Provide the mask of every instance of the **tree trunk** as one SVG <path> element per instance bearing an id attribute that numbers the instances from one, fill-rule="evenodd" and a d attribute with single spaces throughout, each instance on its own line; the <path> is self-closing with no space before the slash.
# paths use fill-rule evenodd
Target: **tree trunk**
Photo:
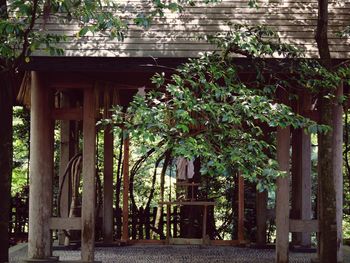
<path id="1" fill-rule="evenodd" d="M 337 262 L 337 241 L 336 218 L 335 192 L 333 175 L 332 156 L 332 133 L 330 132 L 326 134 L 319 134 L 318 139 L 319 143 L 319 159 L 318 163 L 319 167 L 318 173 L 319 183 L 319 198 L 318 202 L 319 206 L 319 229 L 320 233 L 319 244 L 320 262 Z M 319 108 L 322 124 L 331 125 L 332 119 L 332 105 L 328 99 L 320 98 Z"/>
<path id="2" fill-rule="evenodd" d="M 119 136 L 120 136 L 119 152 L 117 169 L 116 184 L 115 194 L 116 198 L 115 204 L 116 206 L 115 214 L 116 230 L 116 239 L 120 239 L 122 234 L 122 222 L 121 218 L 122 212 L 120 206 L 121 183 L 123 166 L 122 168 L 123 150 L 123 132 L 121 132 Z"/>
<path id="3" fill-rule="evenodd" d="M 333 167 L 333 132 L 329 132 L 325 134 L 321 133 L 318 136 L 319 151 L 318 149 L 318 162 L 319 168 L 318 172 L 319 188 L 319 229 L 320 233 L 319 240 L 319 256 L 320 262 L 337 262 L 337 235 L 336 212 L 336 198 Z M 319 7 L 318 10 L 318 19 L 316 36 L 316 40 L 321 61 L 322 64 L 329 70 L 331 70 L 331 58 L 327 34 L 328 28 L 328 0 L 318 0 Z M 318 110 L 320 118 L 320 123 L 332 127 L 333 121 L 332 111 L 333 113 L 334 102 L 328 98 L 324 98 L 327 93 L 334 93 L 330 86 L 327 90 L 321 89 L 319 93 L 318 104 Z"/>
<path id="4" fill-rule="evenodd" d="M 13 114 L 12 110 L 13 102 L 13 91 L 11 73 L 5 72 L 0 74 L 0 83 L 2 84 L 0 87 L 0 155 L 0 262 L 8 262 L 9 234 L 9 220 L 10 204 L 11 184 L 12 162 L 13 153 L 12 136 L 13 132 L 12 123 Z"/>

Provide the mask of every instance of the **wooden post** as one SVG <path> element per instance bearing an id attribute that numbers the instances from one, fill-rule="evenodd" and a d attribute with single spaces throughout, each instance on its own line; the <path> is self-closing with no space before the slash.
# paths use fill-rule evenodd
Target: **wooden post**
<path id="1" fill-rule="evenodd" d="M 333 158 L 333 172 L 335 189 L 336 199 L 336 207 L 337 229 L 337 258 L 338 262 L 342 262 L 343 258 L 342 232 L 343 203 L 343 175 L 342 171 L 343 161 L 342 156 L 343 134 L 343 108 L 340 101 L 343 94 L 343 83 L 338 88 L 336 92 L 335 103 L 333 110 Z"/>
<path id="2" fill-rule="evenodd" d="M 113 136 L 111 127 L 107 127 L 104 131 L 104 190 L 103 195 L 104 193 L 103 204 L 103 239 L 105 243 L 109 243 L 113 242 Z"/>
<path id="3" fill-rule="evenodd" d="M 311 136 L 307 134 L 301 129 L 297 129 L 293 131 L 292 138 L 292 197 L 291 218 L 302 220 L 311 220 L 312 216 L 311 189 Z M 311 110 L 311 96 L 307 94 L 301 94 L 300 99 L 298 102 L 297 112 L 306 116 Z M 295 245 L 300 245 L 306 247 L 311 247 L 311 233 L 292 233 L 292 243 Z"/>
<path id="4" fill-rule="evenodd" d="M 202 234 L 203 242 L 206 238 L 207 230 L 207 205 L 204 205 L 203 218 L 203 225 Z"/>
<path id="5" fill-rule="evenodd" d="M 53 169 L 53 153 L 54 145 L 53 122 L 51 118 L 51 110 L 53 106 L 53 101 L 50 90 L 44 87 L 39 75 L 37 72 L 32 72 L 31 95 L 31 115 L 30 164 L 29 223 L 28 259 L 48 259 L 51 255 L 51 234 L 49 224 L 49 220 L 52 215 L 52 191 Z"/>
<path id="6" fill-rule="evenodd" d="M 129 139 L 128 135 L 124 132 L 124 149 L 123 170 L 123 209 L 122 213 L 123 221 L 122 240 L 126 243 L 129 239 L 128 223 L 129 217 L 129 209 L 128 205 L 129 191 Z"/>
<path id="7" fill-rule="evenodd" d="M 95 225 L 95 209 L 96 195 L 95 172 L 96 144 L 95 146 L 96 138 L 95 103 L 95 94 L 93 88 L 84 89 L 83 118 L 83 181 L 82 204 L 82 226 L 81 249 L 81 257 L 83 262 L 93 262 L 94 260 Z"/>
<path id="8" fill-rule="evenodd" d="M 69 179 L 67 176 L 63 183 L 63 178 L 65 170 L 70 159 L 73 153 L 71 150 L 71 137 L 70 135 L 71 129 L 69 120 L 61 120 L 60 123 L 60 153 L 59 176 L 59 184 L 62 188 L 60 204 L 60 213 L 61 217 L 68 217 L 69 213 Z M 61 108 L 70 107 L 70 99 L 68 94 L 61 92 Z M 65 237 L 64 233 L 61 229 L 59 232 L 59 244 L 62 245 L 65 243 Z"/>
<path id="9" fill-rule="evenodd" d="M 244 181 L 243 177 L 242 177 L 239 172 L 238 185 L 238 235 L 237 233 L 239 243 L 243 241 L 244 241 Z"/>
<path id="10" fill-rule="evenodd" d="M 289 165 L 290 135 L 290 131 L 289 126 L 285 128 L 277 128 L 277 158 L 279 165 L 280 170 L 285 172 L 287 174 L 285 176 L 277 178 L 276 203 L 276 263 L 285 263 L 289 262 L 289 197 Z"/>
<path id="11" fill-rule="evenodd" d="M 173 208 L 173 237 L 176 238 L 177 236 L 177 229 L 178 231 L 177 226 L 178 222 L 177 218 L 178 216 L 177 211 L 177 207 L 176 204 Z"/>
<path id="12" fill-rule="evenodd" d="M 166 222 L 167 226 L 166 233 L 166 240 L 169 245 L 170 237 L 170 221 L 171 209 L 170 204 L 167 204 L 166 207 L 167 214 L 166 215 Z"/>
<path id="13" fill-rule="evenodd" d="M 291 213 L 293 219 L 307 220 L 311 220 L 312 213 L 311 212 L 312 207 L 311 204 L 311 137 L 302 130 L 298 129 L 293 131 L 292 152 L 292 199 L 292 209 Z M 293 244 L 307 247 L 311 246 L 311 233 L 293 233 Z"/>
<path id="14" fill-rule="evenodd" d="M 267 218 L 267 197 L 268 199 L 267 191 L 263 191 L 265 192 L 257 192 L 256 201 L 256 211 L 257 231 L 257 246 L 262 247 L 266 245 L 266 232 L 267 228 L 266 224 Z"/>
<path id="15" fill-rule="evenodd" d="M 302 181 L 301 204 L 301 220 L 312 220 L 312 197 L 311 199 L 312 191 L 311 165 L 311 134 L 306 134 L 303 130 L 301 137 L 302 142 L 302 146 L 301 151 L 302 151 L 301 164 Z M 305 232 L 301 234 L 301 246 L 311 247 L 311 232 Z"/>

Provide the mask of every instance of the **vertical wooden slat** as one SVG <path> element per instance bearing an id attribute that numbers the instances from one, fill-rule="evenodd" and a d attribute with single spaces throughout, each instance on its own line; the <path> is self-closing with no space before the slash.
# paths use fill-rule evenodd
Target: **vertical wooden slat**
<path id="1" fill-rule="evenodd" d="M 342 171 L 343 163 L 342 155 L 343 135 L 343 108 L 340 102 L 343 95 L 343 84 L 341 84 L 336 91 L 335 104 L 333 111 L 333 167 L 334 181 L 336 197 L 336 207 L 337 229 L 337 258 L 338 262 L 342 262 L 343 258 L 342 230 L 343 204 L 343 175 Z"/>
<path id="2" fill-rule="evenodd" d="M 123 170 L 123 212 L 122 210 L 123 221 L 122 240 L 126 242 L 129 240 L 129 233 L 128 229 L 129 213 L 128 201 L 129 195 L 129 136 L 124 133 L 124 149 Z"/>
<path id="3" fill-rule="evenodd" d="M 96 200 L 95 181 L 95 168 L 96 148 L 95 141 L 96 143 L 95 99 L 94 88 L 89 88 L 84 90 L 83 121 L 83 181 L 82 204 L 82 232 L 81 257 L 83 262 L 90 262 L 94 261 L 94 252 L 95 230 L 95 204 Z"/>
<path id="4" fill-rule="evenodd" d="M 170 217 L 171 211 L 170 204 L 167 204 L 166 211 L 167 211 L 166 218 L 167 227 L 166 232 L 166 239 L 167 243 L 169 243 L 170 237 Z"/>
<path id="5" fill-rule="evenodd" d="M 104 128 L 104 166 L 103 201 L 103 240 L 105 243 L 109 243 L 113 242 L 113 148 L 113 144 L 114 140 L 113 131 L 112 127 L 110 125 Z M 109 108 L 110 108 L 109 89 L 105 90 L 104 109 L 105 117 L 108 118 L 110 117 L 110 113 Z"/>
<path id="6" fill-rule="evenodd" d="M 296 129 L 292 131 L 292 162 L 291 177 L 292 185 L 291 183 L 292 188 L 291 195 L 291 208 L 290 215 L 292 219 L 301 219 L 301 215 L 302 193 L 302 175 L 301 168 L 302 150 L 301 152 L 302 144 L 301 146 L 302 140 L 301 135 L 303 131 L 300 129 Z M 301 233 L 292 233 L 292 245 L 300 245 L 301 241 Z"/>
<path id="7" fill-rule="evenodd" d="M 302 161 L 301 159 L 302 182 L 301 219 L 304 220 L 312 220 L 312 200 L 311 196 L 312 192 L 311 167 L 311 134 L 306 134 L 303 130 L 302 135 Z M 304 232 L 301 236 L 301 246 L 311 247 L 311 233 Z"/>
<path id="8" fill-rule="evenodd" d="M 60 153 L 59 176 L 59 185 L 62 185 L 60 205 L 60 213 L 61 217 L 68 217 L 69 211 L 69 178 L 67 175 L 63 182 L 64 176 L 64 172 L 72 154 L 70 150 L 71 146 L 70 125 L 70 121 L 66 120 L 62 120 L 60 123 Z M 68 94 L 61 92 L 61 108 L 70 108 L 70 99 Z M 63 245 L 65 241 L 65 234 L 61 229 L 59 232 L 59 245 Z"/>
<path id="9" fill-rule="evenodd" d="M 32 72 L 31 97 L 31 115 L 30 164 L 29 224 L 28 257 L 31 259 L 46 259 L 51 256 L 51 234 L 49 226 L 49 221 L 52 214 L 52 191 L 53 169 L 53 153 L 54 145 L 53 122 L 51 119 L 51 112 L 53 105 L 53 101 L 50 90 L 44 87 L 39 75 L 37 72 Z"/>
<path id="10" fill-rule="evenodd" d="M 173 208 L 173 237 L 176 238 L 177 236 L 177 226 L 178 222 L 177 217 L 178 217 L 177 212 L 177 207 L 176 204 Z"/>
<path id="11" fill-rule="evenodd" d="M 207 205 L 204 205 L 203 218 L 203 224 L 202 235 L 203 241 L 205 240 L 207 232 L 207 207 L 208 209 Z"/>
<path id="12" fill-rule="evenodd" d="M 244 241 L 244 181 L 243 177 L 239 174 L 238 183 L 238 236 L 237 234 L 239 243 L 240 242 Z"/>
<path id="13" fill-rule="evenodd" d="M 105 243 L 111 243 L 113 240 L 113 136 L 111 126 L 105 128 L 104 133 L 104 189 L 103 196 L 104 194 L 103 203 L 103 239 Z"/>
<path id="14" fill-rule="evenodd" d="M 266 232 L 267 228 L 266 224 L 267 218 L 267 196 L 268 198 L 267 191 L 263 192 L 257 192 L 256 201 L 256 214 L 257 220 L 256 218 L 257 224 L 257 245 L 260 246 L 265 246 L 266 244 Z"/>
<path id="15" fill-rule="evenodd" d="M 307 220 L 311 220 L 312 213 L 311 192 L 311 136 L 307 134 L 301 129 L 297 129 L 293 131 L 292 138 L 292 194 L 291 198 L 292 200 L 291 217 L 294 219 Z M 311 110 L 311 96 L 307 94 L 301 94 L 300 98 L 298 101 L 298 113 L 301 113 L 306 116 Z M 311 246 L 311 233 L 293 233 L 292 238 L 293 244 L 307 247 Z"/>
<path id="16" fill-rule="evenodd" d="M 279 165 L 280 170 L 286 172 L 286 176 L 277 178 L 276 203 L 276 263 L 285 263 L 289 262 L 289 206 L 290 206 L 289 201 L 289 169 L 290 131 L 289 127 L 285 128 L 277 128 L 277 158 Z"/>

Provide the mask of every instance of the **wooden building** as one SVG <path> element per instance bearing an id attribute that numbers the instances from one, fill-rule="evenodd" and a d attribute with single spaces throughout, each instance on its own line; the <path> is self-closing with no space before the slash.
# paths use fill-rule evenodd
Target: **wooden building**
<path id="1" fill-rule="evenodd" d="M 68 35 L 67 41 L 60 44 L 64 49 L 64 56 L 60 57 L 47 56 L 44 51 L 38 51 L 26 68 L 30 71 L 31 111 L 29 249 L 29 262 L 43 262 L 52 260 L 52 230 L 69 229 L 81 229 L 81 258 L 83 262 L 94 262 L 95 210 L 95 182 L 96 120 L 100 117 L 97 109 L 108 108 L 114 104 L 127 105 L 139 87 L 152 87 L 149 78 L 157 71 L 168 71 L 191 57 L 198 57 L 200 52 L 213 50 L 213 46 L 198 38 L 199 36 L 228 30 L 227 22 L 268 25 L 275 29 L 283 40 L 306 50 L 307 57 L 314 58 L 319 56 L 314 38 L 317 20 L 317 0 L 260 0 L 260 9 L 252 9 L 247 6 L 247 1 L 235 0 L 224 0 L 220 3 L 188 7 L 181 14 L 166 12 L 165 17 L 157 19 L 149 29 L 138 28 L 131 23 L 124 41 L 111 40 L 108 36 L 101 34 L 87 35 L 78 39 L 76 35 L 78 28 L 76 24 L 61 24 L 53 19 L 46 22 L 45 30 L 54 33 L 60 33 Z M 292 202 L 289 204 L 289 176 L 277 180 L 276 222 L 277 226 L 276 262 L 288 262 L 289 232 L 293 233 L 293 241 L 306 246 L 310 244 L 310 232 L 318 232 L 318 221 L 311 218 L 311 145 L 310 136 L 299 130 L 293 132 L 291 145 L 291 133 L 289 128 L 277 130 L 277 156 L 280 168 L 289 174 L 289 165 L 292 160 Z M 81 217 L 68 218 L 68 199 L 63 199 L 60 218 L 52 217 L 53 153 L 53 127 L 55 119 L 61 121 L 61 179 L 65 167 L 74 153 L 70 141 L 74 139 L 70 137 L 73 121 L 82 120 L 83 145 L 82 164 L 83 188 Z M 330 43 L 332 56 L 336 59 L 350 59 L 350 41 L 341 39 L 336 34 L 344 26 L 350 24 L 350 1 L 331 1 L 330 6 Z M 111 242 L 113 229 L 112 210 L 112 147 L 105 147 L 104 208 L 104 234 L 106 241 Z M 337 160 L 336 174 L 339 239 L 341 238 L 342 182 L 341 160 L 342 152 L 342 108 L 340 105 L 334 113 L 334 132 Z M 130 0 L 121 5 L 121 16 L 131 17 L 141 11 L 149 11 L 151 7 L 146 0 Z M 258 225 L 260 230 L 257 242 L 264 243 L 264 235 L 266 220 L 266 194 L 261 194 L 258 198 Z M 305 112 L 311 112 L 311 104 L 305 99 L 296 107 Z M 113 139 L 111 134 L 106 133 L 104 140 L 111 146 Z M 125 155 L 124 169 L 127 177 L 128 159 Z M 128 205 L 125 197 L 124 204 L 126 214 Z M 290 161 L 290 145 L 294 150 Z M 123 234 L 123 239 L 128 240 L 127 232 Z M 341 244 L 338 251 L 341 255 Z M 339 96 L 343 92 L 339 88 Z M 124 188 L 127 196 L 128 189 Z"/>

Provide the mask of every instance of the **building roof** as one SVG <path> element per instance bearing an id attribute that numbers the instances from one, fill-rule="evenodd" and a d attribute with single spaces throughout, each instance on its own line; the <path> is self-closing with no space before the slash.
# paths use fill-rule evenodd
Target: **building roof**
<path id="1" fill-rule="evenodd" d="M 155 19 L 150 27 L 146 29 L 136 26 L 131 19 L 129 24 L 129 28 L 124 41 L 112 40 L 105 34 L 88 34 L 80 39 L 76 36 L 80 26 L 73 22 L 66 24 L 52 18 L 47 22 L 45 28 L 52 33 L 64 34 L 68 36 L 67 41 L 60 44 L 64 49 L 64 56 L 77 57 L 196 57 L 203 51 L 213 50 L 213 46 L 197 38 L 201 36 L 229 30 L 229 23 L 241 23 L 251 25 L 266 25 L 273 28 L 285 42 L 294 44 L 306 51 L 306 57 L 318 57 L 317 47 L 314 38 L 317 21 L 318 0 L 262 0 L 258 1 L 260 7 L 257 9 L 248 7 L 248 0 L 222 0 L 221 2 L 208 4 L 200 3 L 193 7 L 189 6 L 180 13 L 165 12 L 165 17 Z M 329 38 L 332 58 L 350 58 L 350 40 L 340 38 L 337 34 L 347 25 L 350 25 L 350 0 L 334 0 L 330 2 L 329 29 Z M 122 0 L 120 6 L 122 11 L 117 14 L 130 19 L 141 12 L 150 12 L 152 8 L 148 0 Z M 40 51 L 35 55 L 48 55 Z"/>

